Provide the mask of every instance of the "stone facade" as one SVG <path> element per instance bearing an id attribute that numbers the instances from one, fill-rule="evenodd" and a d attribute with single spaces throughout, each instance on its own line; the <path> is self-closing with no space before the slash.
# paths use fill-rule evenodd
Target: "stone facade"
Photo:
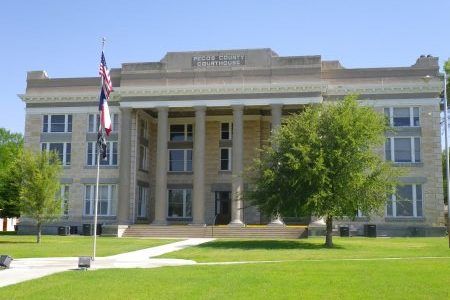
<path id="1" fill-rule="evenodd" d="M 234 225 L 265 224 L 271 220 L 240 198 L 246 184 L 242 172 L 258 154 L 258 149 L 267 144 L 270 133 L 289 113 L 301 111 L 305 105 L 337 100 L 350 93 L 359 93 L 362 105 L 372 106 L 382 114 L 386 108 L 418 108 L 420 125 L 396 127 L 395 133 L 387 133 L 388 137 L 418 137 L 420 145 L 420 162 L 396 163 L 407 171 L 401 181 L 422 189 L 423 205 L 415 207 L 415 216 L 387 217 L 385 212 L 369 217 L 362 216 L 353 221 L 339 220 L 336 225 L 348 225 L 361 232 L 363 224 L 374 223 L 386 234 L 404 234 L 413 231 L 439 232 L 443 225 L 443 206 L 440 131 L 439 96 L 441 82 L 439 78 L 437 57 L 420 57 L 412 67 L 357 69 L 346 69 L 336 61 L 322 61 L 320 56 L 281 57 L 269 49 L 235 50 L 168 53 L 160 62 L 122 64 L 121 68 L 111 70 L 114 91 L 110 100 L 111 113 L 118 114 L 119 125 L 107 141 L 117 141 L 118 160 L 115 166 L 101 166 L 101 183 L 114 187 L 108 196 L 108 211 L 115 211 L 99 217 L 99 222 L 106 224 L 208 224 L 227 221 Z M 62 78 L 52 79 L 43 71 L 28 72 L 26 93 L 20 96 L 26 103 L 25 146 L 37 151 L 41 149 L 41 143 L 71 143 L 71 164 L 65 167 L 61 183 L 69 186 L 68 213 L 56 224 L 68 224 L 76 226 L 92 222 L 93 216 L 85 213 L 86 185 L 95 184 L 96 167 L 87 165 L 87 143 L 96 141 L 96 135 L 88 132 L 88 114 L 95 114 L 99 82 L 98 78 Z M 43 132 L 43 115 L 72 115 L 72 128 L 71 132 Z M 187 133 L 187 124 L 192 125 L 192 138 L 173 142 L 171 132 L 172 125 L 183 125 Z M 177 172 L 169 172 L 169 159 L 183 150 L 184 159 L 180 161 L 187 169 Z M 221 170 L 221 152 L 230 150 L 230 170 Z M 234 124 L 229 139 L 221 139 L 221 127 L 223 123 Z M 379 149 L 380 155 L 384 156 L 384 149 Z M 191 149 L 192 163 L 188 160 Z M 423 213 L 416 212 L 421 206 Z M 30 220 L 23 219 L 22 224 Z"/>

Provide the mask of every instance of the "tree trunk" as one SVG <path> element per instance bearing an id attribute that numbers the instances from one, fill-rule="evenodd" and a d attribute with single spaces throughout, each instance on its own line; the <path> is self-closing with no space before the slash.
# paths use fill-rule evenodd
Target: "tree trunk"
<path id="1" fill-rule="evenodd" d="M 37 238 L 36 242 L 39 243 L 40 243 L 41 239 L 41 236 L 42 224 L 43 223 L 39 222 L 37 224 L 37 234 L 36 238 Z"/>
<path id="2" fill-rule="evenodd" d="M 7 230 L 7 220 L 8 222 L 6 215 L 3 219 L 3 231 L 6 232 Z"/>
<path id="3" fill-rule="evenodd" d="M 331 248 L 333 247 L 332 236 L 332 216 L 330 215 L 329 214 L 326 218 L 326 239 L 325 246 L 329 248 Z"/>

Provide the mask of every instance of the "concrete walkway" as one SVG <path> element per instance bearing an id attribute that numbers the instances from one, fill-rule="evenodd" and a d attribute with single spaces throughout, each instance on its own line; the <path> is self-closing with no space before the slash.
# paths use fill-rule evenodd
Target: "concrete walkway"
<path id="1" fill-rule="evenodd" d="M 152 257 L 194 246 L 214 240 L 211 238 L 193 238 L 177 242 L 150 248 L 125 253 L 106 257 L 98 257 L 91 264 L 91 269 L 124 268 L 153 268 L 165 266 L 170 266 L 191 265 L 196 263 L 190 260 L 174 259 L 152 259 Z M 26 258 L 13 260 L 9 269 L 0 271 L 0 287 L 6 286 L 29 280 L 38 278 L 60 272 L 77 269 L 78 265 L 78 257 L 60 257 L 58 258 Z"/>

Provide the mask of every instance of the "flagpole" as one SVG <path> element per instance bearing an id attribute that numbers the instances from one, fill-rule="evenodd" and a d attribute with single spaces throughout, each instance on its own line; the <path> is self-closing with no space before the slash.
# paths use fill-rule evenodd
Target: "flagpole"
<path id="1" fill-rule="evenodd" d="M 94 234 L 93 249 L 93 253 L 92 260 L 95 261 L 96 255 L 96 251 L 97 229 L 97 223 L 98 207 L 99 187 L 100 165 L 100 159 L 101 145 L 98 139 L 96 144 L 97 156 L 97 170 L 96 185 L 96 189 L 94 205 Z M 98 134 L 103 134 L 103 129 L 100 121 L 99 127 Z M 102 38 L 102 54 L 104 49 L 104 45 L 106 40 L 105 38 Z M 100 88 L 102 88 L 102 81 L 100 84 Z M 99 140 L 99 135 L 98 138 Z"/>

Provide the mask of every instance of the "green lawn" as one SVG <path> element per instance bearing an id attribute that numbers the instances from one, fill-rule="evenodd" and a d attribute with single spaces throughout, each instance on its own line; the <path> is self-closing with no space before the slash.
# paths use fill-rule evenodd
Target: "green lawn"
<path id="1" fill-rule="evenodd" d="M 450 295 L 450 261 L 446 259 L 433 259 L 431 260 L 385 261 L 355 261 L 350 263 L 345 261 L 323 262 L 312 261 L 231 265 L 170 267 L 154 269 L 125 269 L 90 271 L 70 271 L 0 289 L 0 299 L 448 299 Z"/>
<path id="2" fill-rule="evenodd" d="M 447 238 L 335 238 L 336 249 L 327 249 L 323 247 L 323 238 L 311 238 L 303 240 L 230 240 L 223 239 L 164 255 L 164 257 L 191 259 L 204 262 L 265 260 L 270 261 L 280 260 L 285 262 L 268 262 L 218 265 L 210 264 L 150 269 L 116 269 L 92 271 L 69 271 L 3 288 L 0 289 L 0 299 L 223 299 L 227 298 L 240 299 L 450 299 L 450 253 Z M 402 257 L 409 259 L 387 260 L 382 258 Z M 115 241 L 133 241 L 138 239 L 115 239 Z M 354 258 L 361 258 L 361 260 L 350 260 Z M 141 240 L 151 242 L 156 240 Z"/>
<path id="3" fill-rule="evenodd" d="M 330 249 L 324 247 L 324 237 L 314 237 L 312 238 L 297 240 L 232 240 L 222 239 L 211 242 L 179 251 L 166 254 L 160 257 L 190 259 L 199 262 L 209 262 L 269 260 L 297 260 L 320 259 L 359 258 L 400 257 L 420 257 L 418 256 L 437 257 L 450 256 L 450 252 L 447 238 L 442 237 L 438 238 L 362 238 L 356 237 L 346 238 L 332 237 L 336 248 Z"/>
<path id="4" fill-rule="evenodd" d="M 7 254 L 15 258 L 43 257 L 90 256 L 92 255 L 93 237 L 81 236 L 43 236 L 40 244 L 35 243 L 37 237 L 29 235 L 0 235 L 0 254 Z M 160 245 L 177 241 L 172 239 L 161 239 L 127 238 L 101 237 L 97 237 L 97 256 L 107 256 L 141 249 Z"/>

